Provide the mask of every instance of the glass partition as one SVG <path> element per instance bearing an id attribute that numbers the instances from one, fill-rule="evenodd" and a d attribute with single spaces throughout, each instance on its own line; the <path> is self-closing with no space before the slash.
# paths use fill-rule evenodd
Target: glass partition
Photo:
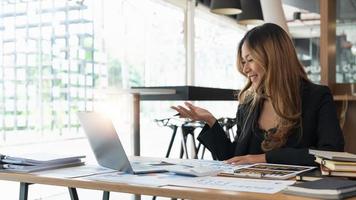
<path id="1" fill-rule="evenodd" d="M 283 7 L 289 29 L 290 34 L 292 37 L 294 44 L 296 48 L 297 55 L 304 67 L 309 79 L 315 83 L 320 83 L 321 78 L 320 71 L 321 73 L 320 56 L 320 8 L 319 1 L 293 1 L 285 0 Z"/>
<path id="2" fill-rule="evenodd" d="M 319 56 L 320 58 L 320 38 L 318 37 L 313 37 L 309 38 L 295 38 L 293 39 L 296 49 L 299 60 L 300 60 L 305 68 L 305 70 L 307 73 L 309 79 L 315 83 L 320 83 L 320 69 L 321 71 Z"/>
<path id="3" fill-rule="evenodd" d="M 356 2 L 353 1 L 337 0 L 336 15 L 336 83 L 356 83 Z"/>

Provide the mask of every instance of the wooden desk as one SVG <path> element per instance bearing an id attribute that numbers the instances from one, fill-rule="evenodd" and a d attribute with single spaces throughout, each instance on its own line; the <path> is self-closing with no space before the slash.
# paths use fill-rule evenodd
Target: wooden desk
<path id="1" fill-rule="evenodd" d="M 119 192 L 136 194 L 177 198 L 187 199 L 222 200 L 240 199 L 247 200 L 252 199 L 263 200 L 261 199 L 287 200 L 291 199 L 300 200 L 310 199 L 310 198 L 288 195 L 282 193 L 270 194 L 255 193 L 230 191 L 210 189 L 194 188 L 168 186 L 160 187 L 146 186 L 131 184 L 117 183 L 97 181 L 88 180 L 84 178 L 76 178 L 72 179 L 68 178 L 54 178 L 43 176 L 39 176 L 31 174 L 26 174 L 6 173 L 0 172 L 0 180 L 14 181 L 24 183 L 33 183 L 66 187 L 71 188 L 80 188 L 104 191 Z M 109 199 L 104 197 L 103 197 L 105 199 Z"/>

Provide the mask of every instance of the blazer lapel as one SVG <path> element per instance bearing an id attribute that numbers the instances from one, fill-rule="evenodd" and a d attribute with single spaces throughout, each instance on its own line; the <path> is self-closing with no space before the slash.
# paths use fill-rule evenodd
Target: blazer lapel
<path id="1" fill-rule="evenodd" d="M 242 126 L 242 130 L 240 136 L 237 140 L 237 144 L 235 150 L 235 156 L 239 156 L 246 155 L 248 152 L 248 148 L 252 134 L 252 130 L 253 124 L 255 121 L 257 119 L 260 107 L 259 102 L 257 105 L 249 116 L 248 115 L 248 109 L 246 109 L 245 113 L 244 111 L 245 119 Z M 246 118 L 247 116 L 247 120 Z"/>

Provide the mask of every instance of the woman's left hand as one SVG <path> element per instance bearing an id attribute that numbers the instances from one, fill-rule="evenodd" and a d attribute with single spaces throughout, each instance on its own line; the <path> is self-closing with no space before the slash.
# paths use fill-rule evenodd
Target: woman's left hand
<path id="1" fill-rule="evenodd" d="M 261 163 L 265 163 L 266 161 L 265 154 L 260 154 L 254 155 L 248 154 L 250 155 L 240 156 L 236 156 L 231 158 L 227 160 L 225 160 L 226 163 L 236 165 L 244 164 Z"/>

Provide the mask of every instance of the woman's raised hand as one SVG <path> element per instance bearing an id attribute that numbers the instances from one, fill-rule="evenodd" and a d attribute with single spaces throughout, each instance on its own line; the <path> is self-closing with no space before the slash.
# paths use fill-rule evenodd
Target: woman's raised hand
<path id="1" fill-rule="evenodd" d="M 194 121 L 202 121 L 206 122 L 211 128 L 213 126 L 216 120 L 216 118 L 207 110 L 193 105 L 190 103 L 186 102 L 184 103 L 186 107 L 180 106 L 172 106 L 171 108 L 175 110 L 179 113 L 181 118 L 188 118 Z"/>

